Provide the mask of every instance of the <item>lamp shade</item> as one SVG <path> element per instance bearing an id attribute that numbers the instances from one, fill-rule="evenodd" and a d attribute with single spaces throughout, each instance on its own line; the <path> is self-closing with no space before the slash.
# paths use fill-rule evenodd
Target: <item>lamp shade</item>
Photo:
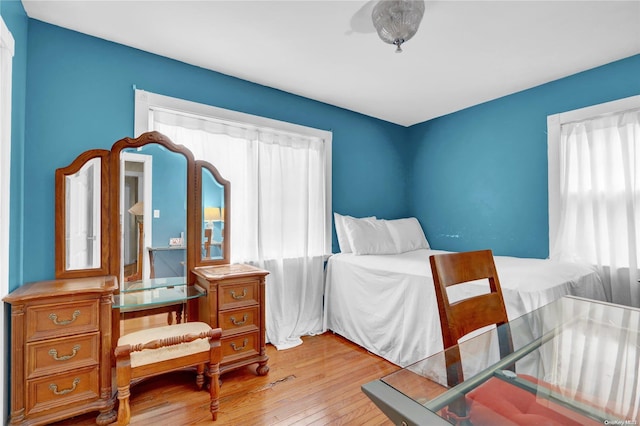
<path id="1" fill-rule="evenodd" d="M 387 43 L 397 45 L 396 53 L 402 52 L 401 45 L 413 37 L 417 31 L 424 14 L 425 8 L 424 0 L 380 0 L 373 9 L 372 14 L 372 21 L 380 38 Z"/>
<path id="2" fill-rule="evenodd" d="M 219 207 L 205 207 L 204 212 L 204 217 L 205 221 L 220 221 L 224 219 L 222 217 L 224 210 Z"/>
<path id="3" fill-rule="evenodd" d="M 140 201 L 136 203 L 130 208 L 128 210 L 129 213 L 135 216 L 142 216 L 144 213 L 144 202 Z"/>

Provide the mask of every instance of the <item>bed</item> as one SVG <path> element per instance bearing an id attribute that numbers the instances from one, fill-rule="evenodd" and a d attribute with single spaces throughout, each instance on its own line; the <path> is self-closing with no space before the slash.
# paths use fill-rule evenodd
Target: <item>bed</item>
<path id="1" fill-rule="evenodd" d="M 374 250 L 339 253 L 332 256 L 327 263 L 325 283 L 324 330 L 330 330 L 350 340 L 371 352 L 397 365 L 404 367 L 443 349 L 438 312 L 429 260 L 429 255 L 447 252 L 428 248 L 418 248 L 389 254 L 384 250 Z M 603 285 L 595 270 L 586 265 L 571 263 L 562 263 L 546 259 L 530 259 L 502 256 L 494 256 L 509 319 L 518 317 L 565 295 L 574 295 L 597 300 L 605 300 Z M 478 282 L 467 286 L 456 286 L 450 290 L 450 299 L 455 300 L 488 291 L 488 282 Z M 426 239 L 420 245 L 428 247 Z"/>

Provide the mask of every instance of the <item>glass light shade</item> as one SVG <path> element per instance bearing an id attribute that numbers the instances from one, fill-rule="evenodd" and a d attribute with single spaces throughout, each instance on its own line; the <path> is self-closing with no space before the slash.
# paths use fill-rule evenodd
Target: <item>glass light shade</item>
<path id="1" fill-rule="evenodd" d="M 423 0 L 380 0 L 373 9 L 372 14 L 373 23 L 380 38 L 387 43 L 397 45 L 396 53 L 402 52 L 401 45 L 413 37 L 417 31 L 424 14 L 425 4 Z"/>

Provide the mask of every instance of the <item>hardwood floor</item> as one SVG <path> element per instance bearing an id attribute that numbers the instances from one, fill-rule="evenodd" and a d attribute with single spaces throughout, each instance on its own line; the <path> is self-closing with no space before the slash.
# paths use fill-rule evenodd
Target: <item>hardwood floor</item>
<path id="1" fill-rule="evenodd" d="M 386 425 L 392 424 L 361 390 L 361 385 L 397 370 L 398 367 L 368 352 L 340 336 L 329 332 L 322 335 L 303 337 L 303 344 L 295 348 L 279 351 L 271 345 L 267 346 L 270 371 L 265 377 L 255 376 L 255 365 L 223 374 L 220 398 L 220 408 L 217 421 L 213 423 L 210 416 L 208 391 L 195 391 L 194 372 L 184 371 L 157 377 L 132 387 L 131 396 L 131 425 L 235 425 Z M 61 422 L 56 425 L 95 425 L 95 412 Z M 160 316 L 160 320 L 166 321 L 166 316 Z"/>

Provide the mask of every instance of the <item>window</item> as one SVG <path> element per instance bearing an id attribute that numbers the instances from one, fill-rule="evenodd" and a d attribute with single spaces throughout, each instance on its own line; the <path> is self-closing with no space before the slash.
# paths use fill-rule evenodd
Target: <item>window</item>
<path id="1" fill-rule="evenodd" d="M 640 95 L 621 100 L 548 117 L 549 139 L 549 202 L 550 258 L 586 262 L 597 267 L 604 282 L 608 298 L 614 302 L 640 306 L 640 287 L 637 283 L 640 260 L 640 168 Z"/>
<path id="2" fill-rule="evenodd" d="M 267 339 L 279 348 L 288 347 L 301 343 L 300 336 L 322 331 L 323 270 L 324 261 L 331 251 L 331 137 L 330 132 L 222 109 L 136 90 L 136 136 L 148 130 L 156 130 L 166 135 L 174 142 L 186 146 L 197 158 L 211 162 L 231 185 L 231 262 L 245 262 L 255 264 L 271 272 L 267 279 Z"/>

